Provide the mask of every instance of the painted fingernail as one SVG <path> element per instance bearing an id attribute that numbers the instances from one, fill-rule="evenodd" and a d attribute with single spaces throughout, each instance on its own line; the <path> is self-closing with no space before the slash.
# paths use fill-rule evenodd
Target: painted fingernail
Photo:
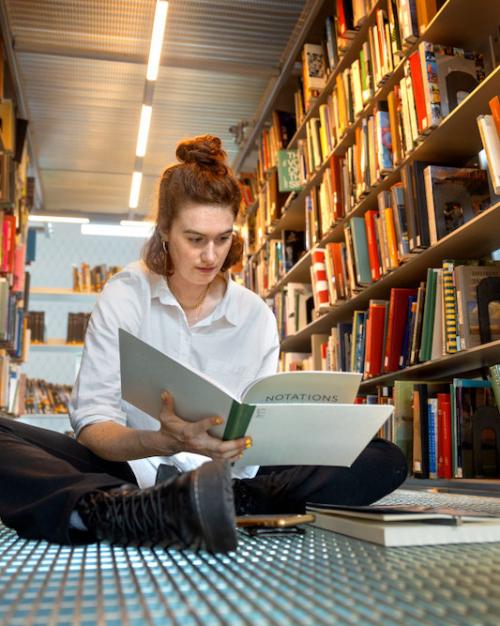
<path id="1" fill-rule="evenodd" d="M 217 425 L 221 425 L 223 423 L 223 419 L 220 417 L 216 417 L 214 420 L 214 424 Z"/>
<path id="2" fill-rule="evenodd" d="M 250 437 L 246 437 L 245 440 L 245 448 L 249 449 L 252 445 L 252 439 Z"/>

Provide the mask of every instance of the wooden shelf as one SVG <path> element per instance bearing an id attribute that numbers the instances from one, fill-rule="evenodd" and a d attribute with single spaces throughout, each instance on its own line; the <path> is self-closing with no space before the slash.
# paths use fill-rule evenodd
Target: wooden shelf
<path id="1" fill-rule="evenodd" d="M 30 299 L 34 298 L 39 299 L 54 299 L 59 301 L 94 300 L 98 297 L 99 292 L 78 292 L 70 289 L 56 288 L 38 288 L 32 287 L 30 290 Z"/>
<path id="2" fill-rule="evenodd" d="M 360 385 L 360 391 L 365 391 L 377 385 L 391 384 L 394 380 L 421 380 L 452 377 L 457 374 L 464 372 L 473 372 L 500 362 L 500 340 L 476 347 L 412 366 L 387 374 L 363 381 Z"/>
<path id="3" fill-rule="evenodd" d="M 64 339 L 49 339 L 49 341 L 45 343 L 31 343 L 30 350 L 33 351 L 48 351 L 71 352 L 82 352 L 84 343 L 75 343 L 71 344 L 67 343 Z"/>
<path id="4" fill-rule="evenodd" d="M 403 264 L 347 301 L 340 301 L 332 311 L 315 320 L 298 333 L 283 340 L 282 349 L 286 351 L 310 351 L 310 334 L 328 332 L 333 325 L 341 321 L 346 321 L 350 319 L 354 310 L 367 308 L 369 300 L 388 296 L 390 288 L 409 286 L 425 278 L 427 269 L 441 263 L 443 259 L 456 257 L 465 258 L 485 256 L 500 247 L 499 233 L 500 215 L 500 203 L 497 203 L 439 241 L 434 246 L 413 255 Z M 277 290 L 286 282 L 294 270 L 293 269 L 272 289 Z M 303 264 L 310 263 L 310 256 L 298 262 Z M 302 267 L 300 271 L 306 273 L 306 268 Z"/>

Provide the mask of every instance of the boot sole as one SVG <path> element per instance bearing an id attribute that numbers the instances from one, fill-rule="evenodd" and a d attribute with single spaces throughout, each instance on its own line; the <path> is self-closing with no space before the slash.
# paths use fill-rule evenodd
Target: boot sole
<path id="1" fill-rule="evenodd" d="M 234 500 L 230 470 L 227 463 L 219 461 L 212 461 L 204 464 L 194 472 L 191 494 L 194 507 L 197 512 L 204 539 L 204 547 L 211 552 L 227 552 L 235 550 L 237 546 L 237 536 L 235 519 Z"/>

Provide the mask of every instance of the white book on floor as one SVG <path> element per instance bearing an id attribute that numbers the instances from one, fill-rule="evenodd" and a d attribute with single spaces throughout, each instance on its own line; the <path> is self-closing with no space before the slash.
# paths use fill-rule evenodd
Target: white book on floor
<path id="1" fill-rule="evenodd" d="M 495 542 L 500 541 L 500 516 L 492 515 L 458 508 L 444 507 L 388 505 L 356 507 L 311 504 L 306 507 L 307 512 L 315 514 L 314 526 L 366 541 L 390 547 L 447 544 Z"/>
<path id="2" fill-rule="evenodd" d="M 258 379 L 249 385 L 239 399 L 204 374 L 166 355 L 124 330 L 119 329 L 121 383 L 122 399 L 158 420 L 162 405 L 161 392 L 168 389 L 174 399 L 176 414 L 189 421 L 195 421 L 211 416 L 220 415 L 224 421 L 223 425 L 214 427 L 209 431 L 212 435 L 227 440 L 247 436 L 252 437 L 253 445 L 235 465 L 331 465 L 350 466 L 391 414 L 394 408 L 389 405 L 352 405 L 362 376 L 356 373 L 307 371 L 278 373 Z"/>

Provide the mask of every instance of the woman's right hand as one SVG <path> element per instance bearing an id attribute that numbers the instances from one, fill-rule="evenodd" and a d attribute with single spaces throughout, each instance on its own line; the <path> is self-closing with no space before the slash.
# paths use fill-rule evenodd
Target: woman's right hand
<path id="1" fill-rule="evenodd" d="M 171 455 L 181 452 L 190 452 L 210 457 L 217 460 L 235 461 L 241 457 L 246 449 L 250 447 L 252 443 L 249 437 L 227 441 L 223 441 L 209 434 L 208 430 L 214 426 L 222 424 L 223 420 L 218 416 L 209 417 L 196 422 L 188 422 L 175 414 L 174 401 L 172 395 L 165 390 L 162 394 L 163 406 L 159 418 L 161 426 L 157 434 L 160 451 L 160 455 Z"/>

